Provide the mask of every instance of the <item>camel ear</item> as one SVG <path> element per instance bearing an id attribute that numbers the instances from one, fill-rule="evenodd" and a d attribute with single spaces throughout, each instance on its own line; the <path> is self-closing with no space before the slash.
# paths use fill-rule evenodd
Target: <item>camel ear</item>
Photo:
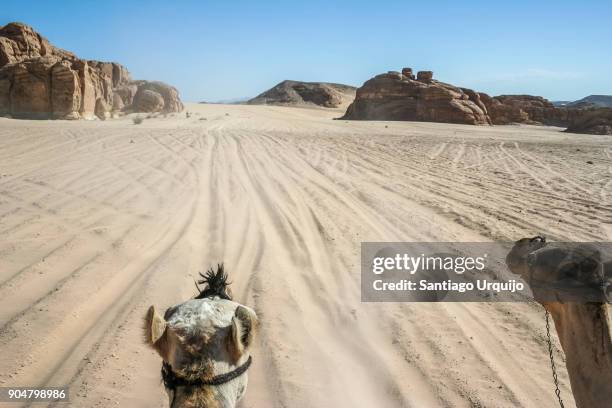
<path id="1" fill-rule="evenodd" d="M 145 319 L 144 326 L 145 342 L 159 353 L 162 358 L 166 359 L 167 355 L 167 340 L 166 342 L 167 325 L 166 321 L 156 311 L 153 305 L 148 310 Z"/>
<path id="2" fill-rule="evenodd" d="M 228 349 L 234 360 L 237 361 L 248 349 L 252 345 L 254 337 L 257 331 L 258 321 L 256 314 L 252 309 L 242 306 L 238 306 L 232 319 L 228 341 Z"/>

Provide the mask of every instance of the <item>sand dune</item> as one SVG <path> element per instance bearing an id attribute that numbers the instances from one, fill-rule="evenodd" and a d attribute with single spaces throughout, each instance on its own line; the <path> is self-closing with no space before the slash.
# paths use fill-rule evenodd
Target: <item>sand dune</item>
<path id="1" fill-rule="evenodd" d="M 359 251 L 361 241 L 471 241 L 508 240 L 540 232 L 555 239 L 612 240 L 612 184 L 612 138 L 561 133 L 555 128 L 526 126 L 482 127 L 425 123 L 332 121 L 341 111 L 257 106 L 189 105 L 190 116 L 149 119 L 136 126 L 128 118 L 103 122 L 23 121 L 0 119 L 0 352 L 0 385 L 71 385 L 73 407 L 163 407 L 168 404 L 159 379 L 160 359 L 142 344 L 141 319 L 150 303 L 162 309 L 194 295 L 193 278 L 207 266 L 224 261 L 230 272 L 236 299 L 256 309 L 262 322 L 244 407 L 556 407 L 546 347 L 542 308 L 535 304 L 368 304 L 360 302 Z M 562 367 L 560 379 L 566 406 L 573 406 L 567 374 Z M 564 357 L 556 343 L 558 361 Z"/>

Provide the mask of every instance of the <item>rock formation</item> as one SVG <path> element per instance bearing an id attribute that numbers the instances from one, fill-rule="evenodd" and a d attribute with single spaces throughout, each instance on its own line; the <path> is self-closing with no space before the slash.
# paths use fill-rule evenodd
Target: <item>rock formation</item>
<path id="1" fill-rule="evenodd" d="M 303 82 L 287 80 L 282 82 L 247 102 L 249 104 L 287 105 L 292 106 L 312 105 L 330 108 L 342 107 L 347 105 L 354 99 L 356 88 L 347 85 L 330 83 L 310 82 Z"/>
<path id="2" fill-rule="evenodd" d="M 404 68 L 401 73 L 393 71 L 373 77 L 357 90 L 355 101 L 348 108 L 343 119 L 362 120 L 404 120 L 470 124 L 477 125 L 492 124 L 485 105 L 481 100 L 479 94 L 469 89 L 456 87 L 433 79 L 433 73 L 429 71 L 419 71 L 415 80 L 411 68 Z"/>
<path id="3" fill-rule="evenodd" d="M 566 127 L 568 132 L 602 134 L 612 134 L 611 117 L 612 108 L 597 108 L 583 109 L 576 107 L 556 106 L 543 97 L 527 95 L 503 95 L 492 97 L 486 94 L 434 80 L 432 71 L 419 71 L 415 78 L 412 68 L 403 68 L 401 73 L 393 71 L 379 75 L 365 82 L 362 87 L 357 89 L 355 100 L 348 108 L 342 119 L 361 120 L 400 120 L 471 124 L 475 125 L 488 124 L 502 125 L 518 123 L 523 124 L 535 124 Z"/>
<path id="4" fill-rule="evenodd" d="M 514 123 L 537 124 L 541 124 L 555 126 L 566 126 L 575 118 L 583 113 L 580 110 L 554 106 L 551 102 L 544 98 L 539 96 L 523 95 L 503 95 L 491 97 L 484 93 L 480 93 L 481 100 L 485 103 L 493 124 L 499 124 L 501 125 Z"/>
<path id="5" fill-rule="evenodd" d="M 417 74 L 416 80 L 422 82 L 427 83 L 431 83 L 433 79 L 433 72 L 431 71 L 418 71 Z"/>
<path id="6" fill-rule="evenodd" d="M 126 68 L 117 63 L 82 60 L 72 53 L 53 46 L 43 37 L 29 26 L 19 23 L 10 23 L 0 29 L 0 115 L 18 118 L 48 119 L 73 119 L 98 117 L 103 119 L 118 111 L 157 111 L 172 112 L 181 111 L 183 107 L 176 89 L 160 82 L 132 81 Z M 154 104 L 148 103 L 132 104 L 138 92 L 147 90 L 148 99 L 155 98 L 158 102 Z"/>
<path id="7" fill-rule="evenodd" d="M 612 134 L 612 108 L 596 108 L 589 105 L 584 108 L 565 106 L 556 106 L 543 97 L 527 95 L 504 95 L 492 97 L 480 92 L 481 99 L 486 106 L 493 124 L 508 124 L 515 123 L 538 124 L 567 127 L 566 132 L 598 134 Z"/>
<path id="8" fill-rule="evenodd" d="M 571 121 L 565 132 L 607 135 L 612 135 L 612 108 L 596 108 L 592 109 L 584 110 L 582 114 Z"/>
<path id="9" fill-rule="evenodd" d="M 157 111 L 156 109 L 150 110 L 152 109 L 147 110 L 145 105 L 141 107 L 142 103 L 140 95 L 145 92 L 150 95 L 154 95 L 157 100 L 161 97 L 159 109 L 160 111 L 171 112 L 179 112 L 183 110 L 183 105 L 179 98 L 178 91 L 173 87 L 158 81 L 135 81 L 131 82 L 137 86 L 136 92 L 132 101 L 135 106 L 135 110 L 145 112 L 150 112 Z"/>
<path id="10" fill-rule="evenodd" d="M 415 78 L 412 68 L 406 67 L 402 69 L 402 75 L 410 79 L 414 80 Z"/>

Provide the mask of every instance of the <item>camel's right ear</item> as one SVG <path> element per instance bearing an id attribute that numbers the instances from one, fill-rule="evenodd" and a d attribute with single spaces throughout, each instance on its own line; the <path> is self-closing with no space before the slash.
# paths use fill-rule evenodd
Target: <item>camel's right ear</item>
<path id="1" fill-rule="evenodd" d="M 154 306 L 152 305 L 148 310 L 145 318 L 144 327 L 145 340 L 147 344 L 157 351 L 165 361 L 167 357 L 167 343 L 166 338 L 167 330 L 167 324 L 163 317 L 160 316 L 156 311 Z"/>
<path id="2" fill-rule="evenodd" d="M 252 345 L 258 325 L 258 320 L 254 311 L 248 307 L 242 306 L 238 306 L 232 319 L 228 346 L 229 351 L 236 362 L 248 349 Z"/>

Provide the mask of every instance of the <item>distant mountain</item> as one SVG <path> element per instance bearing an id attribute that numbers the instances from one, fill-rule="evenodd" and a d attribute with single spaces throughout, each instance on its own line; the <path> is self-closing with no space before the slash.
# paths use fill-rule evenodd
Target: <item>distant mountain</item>
<path id="1" fill-rule="evenodd" d="M 586 97 L 576 101 L 557 101 L 552 103 L 556 106 L 559 106 L 575 108 L 583 108 L 606 107 L 612 107 L 612 95 L 590 95 Z"/>
<path id="2" fill-rule="evenodd" d="M 251 98 L 252 97 L 237 97 L 239 98 L 234 98 L 218 100 L 214 101 L 201 101 L 198 103 L 205 104 L 243 104 L 248 102 Z"/>
<path id="3" fill-rule="evenodd" d="M 354 100 L 356 91 L 355 87 L 342 84 L 317 82 L 303 82 L 299 81 L 285 80 L 254 98 L 246 103 L 251 104 L 277 105 L 294 106 L 317 106 L 329 108 L 346 107 Z"/>

